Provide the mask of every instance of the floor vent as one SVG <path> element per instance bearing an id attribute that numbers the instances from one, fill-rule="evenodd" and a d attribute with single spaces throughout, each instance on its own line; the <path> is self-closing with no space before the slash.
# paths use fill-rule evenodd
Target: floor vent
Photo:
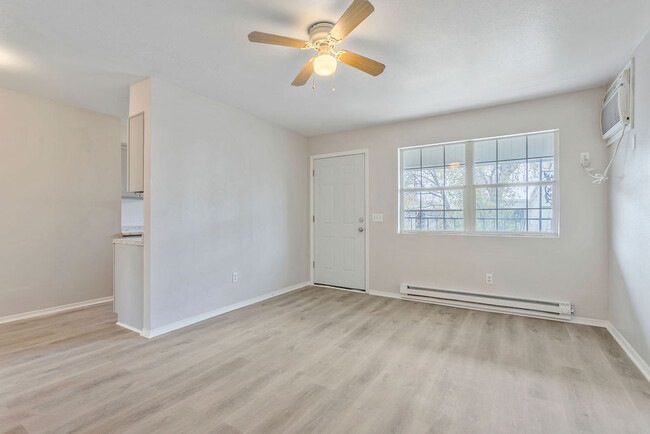
<path id="1" fill-rule="evenodd" d="M 428 288 L 403 284 L 400 287 L 400 293 L 408 298 L 439 304 L 460 307 L 472 308 L 491 311 L 540 317 L 570 320 L 574 312 L 574 306 L 568 302 L 555 302 L 526 299 L 494 295 L 463 292 L 459 291 Z"/>

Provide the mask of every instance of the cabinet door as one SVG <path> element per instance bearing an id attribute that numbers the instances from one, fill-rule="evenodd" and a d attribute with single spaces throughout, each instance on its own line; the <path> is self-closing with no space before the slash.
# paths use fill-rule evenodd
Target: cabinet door
<path id="1" fill-rule="evenodd" d="M 143 246 L 114 244 L 114 310 L 118 315 L 118 321 L 123 324 L 138 330 L 142 330 L 143 320 Z"/>
<path id="2" fill-rule="evenodd" d="M 128 166 L 128 152 L 126 144 L 122 144 L 121 151 L 121 166 L 122 182 L 121 180 L 122 187 L 122 191 L 121 198 L 141 199 L 141 194 L 128 192 L 128 184 L 127 180 Z"/>
<path id="3" fill-rule="evenodd" d="M 128 156 L 127 163 L 128 167 L 127 176 L 127 188 L 128 192 L 144 192 L 144 133 L 145 129 L 144 122 L 144 112 L 129 118 L 128 125 Z"/>

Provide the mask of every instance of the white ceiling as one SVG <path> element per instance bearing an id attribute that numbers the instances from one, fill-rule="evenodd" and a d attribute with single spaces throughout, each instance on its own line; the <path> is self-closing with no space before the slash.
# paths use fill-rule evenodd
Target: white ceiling
<path id="1" fill-rule="evenodd" d="M 331 78 L 316 78 L 316 92 L 308 85 L 297 89 L 289 85 L 311 54 L 302 50 L 250 43 L 246 34 L 254 30 L 307 39 L 307 26 L 319 20 L 336 21 L 352 0 L 2 0 L 0 7 L 0 86 L 123 117 L 127 115 L 128 85 L 148 76 L 157 77 L 308 135 L 312 135 L 520 100 L 602 85 L 614 77 L 650 28 L 650 0 L 371 0 L 376 10 L 339 47 L 386 63 L 386 72 L 375 78 L 340 63 L 335 79 L 336 93 L 331 93 Z"/>

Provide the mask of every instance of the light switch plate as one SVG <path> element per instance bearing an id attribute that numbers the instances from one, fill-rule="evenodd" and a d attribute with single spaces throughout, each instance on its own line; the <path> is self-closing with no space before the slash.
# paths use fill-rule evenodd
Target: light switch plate
<path id="1" fill-rule="evenodd" d="M 373 213 L 372 216 L 372 222 L 383 222 L 383 213 Z"/>

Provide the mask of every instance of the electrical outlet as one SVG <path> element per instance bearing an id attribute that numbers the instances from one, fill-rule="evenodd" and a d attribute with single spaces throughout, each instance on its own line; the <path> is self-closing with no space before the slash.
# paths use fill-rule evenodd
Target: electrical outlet
<path id="1" fill-rule="evenodd" d="M 580 163 L 582 167 L 588 167 L 590 163 L 590 155 L 588 152 L 584 152 L 580 154 Z"/>
<path id="2" fill-rule="evenodd" d="M 233 283 L 237 283 L 239 281 L 238 272 L 233 272 L 232 275 L 232 281 Z"/>
<path id="3" fill-rule="evenodd" d="M 383 213 L 373 213 L 372 216 L 372 222 L 383 222 Z"/>
<path id="4" fill-rule="evenodd" d="M 486 273 L 485 278 L 485 283 L 490 285 L 493 284 L 493 277 L 492 273 Z"/>

